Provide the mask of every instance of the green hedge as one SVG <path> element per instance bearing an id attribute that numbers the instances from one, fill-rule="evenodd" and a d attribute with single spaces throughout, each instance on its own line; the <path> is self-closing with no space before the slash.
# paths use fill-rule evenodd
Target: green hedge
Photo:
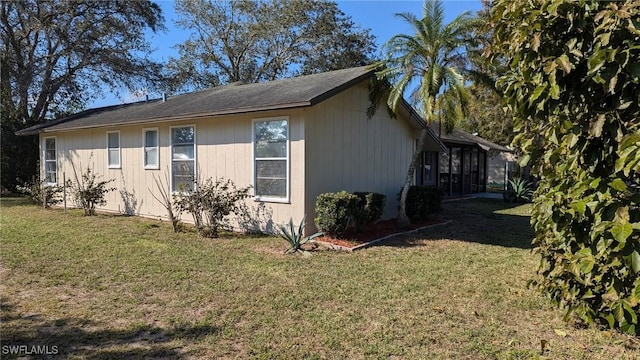
<path id="1" fill-rule="evenodd" d="M 366 226 L 380 219 L 385 205 L 385 195 L 371 192 L 359 192 L 351 193 L 344 191 L 333 193 L 325 193 L 321 194 L 317 197 L 315 210 L 316 212 L 315 223 L 319 230 L 330 235 L 340 235 L 352 227 L 359 232 L 364 230 Z"/>
<path id="2" fill-rule="evenodd" d="M 371 192 L 354 192 L 353 194 L 359 197 L 359 204 L 356 211 L 353 215 L 355 228 L 357 232 L 363 231 L 366 227 L 366 226 L 379 220 L 381 217 L 385 206 L 386 196 L 382 194 Z"/>
<path id="3" fill-rule="evenodd" d="M 344 232 L 353 225 L 353 215 L 357 210 L 360 203 L 360 197 L 345 191 L 341 191 L 334 193 L 325 193 L 321 194 L 317 197 L 315 209 L 316 212 L 315 223 L 319 230 L 327 234 L 334 235 L 338 235 Z"/>
<path id="4" fill-rule="evenodd" d="M 416 222 L 426 220 L 430 214 L 438 211 L 441 209 L 442 201 L 444 196 L 442 191 L 438 188 L 433 186 L 411 186 L 408 192 L 406 204 L 406 214 L 412 222 Z"/>

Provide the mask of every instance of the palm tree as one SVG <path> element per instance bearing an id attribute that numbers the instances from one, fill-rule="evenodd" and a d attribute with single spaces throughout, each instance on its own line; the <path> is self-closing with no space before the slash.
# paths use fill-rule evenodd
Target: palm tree
<path id="1" fill-rule="evenodd" d="M 448 24 L 444 24 L 444 9 L 439 0 L 428 0 L 424 2 L 423 19 L 418 19 L 415 15 L 408 13 L 395 14 L 409 23 L 414 31 L 414 35 L 398 34 L 391 38 L 383 47 L 387 52 L 386 58 L 375 64 L 377 85 L 371 88 L 371 105 L 369 113 L 371 117 L 381 100 L 386 98 L 388 107 L 394 114 L 404 100 L 404 94 L 408 92 L 411 103 L 424 115 L 426 126 L 421 130 L 418 140 L 401 194 L 397 224 L 404 227 L 410 222 L 405 212 L 408 189 L 411 184 L 420 155 L 427 136 L 427 125 L 436 120 L 444 121 L 447 129 L 452 129 L 454 124 L 465 115 L 469 95 L 466 89 L 463 76 L 468 62 L 466 48 L 473 42 L 469 35 L 478 21 L 468 12 L 461 14 Z M 379 83 L 388 84 L 387 89 Z"/>

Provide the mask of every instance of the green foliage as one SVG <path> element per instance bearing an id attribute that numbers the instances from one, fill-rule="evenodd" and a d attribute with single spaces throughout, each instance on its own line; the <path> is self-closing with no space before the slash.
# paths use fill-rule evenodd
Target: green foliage
<path id="1" fill-rule="evenodd" d="M 288 224 L 288 227 L 284 225 L 278 225 L 279 232 L 278 236 L 283 239 L 289 244 L 289 248 L 285 249 L 285 253 L 301 253 L 304 255 L 311 255 L 308 251 L 302 249 L 302 245 L 303 245 L 314 239 L 323 235 L 323 232 L 318 232 L 312 235 L 308 236 L 304 236 L 304 230 L 306 223 L 306 217 L 304 217 L 296 230 L 295 226 L 291 218 Z"/>
<path id="2" fill-rule="evenodd" d="M 416 222 L 426 220 L 429 215 L 440 210 L 444 196 L 443 192 L 438 187 L 432 186 L 410 186 L 407 197 L 407 215 L 412 222 Z"/>
<path id="3" fill-rule="evenodd" d="M 353 225 L 353 214 L 357 212 L 360 201 L 360 197 L 345 191 L 333 193 L 324 193 L 319 195 L 316 200 L 315 211 L 316 212 L 315 223 L 319 230 L 331 235 L 340 235 Z"/>
<path id="4" fill-rule="evenodd" d="M 34 201 L 45 208 L 49 208 L 62 202 L 62 198 L 59 196 L 63 193 L 63 188 L 57 185 L 51 185 L 41 181 L 35 181 L 35 182 L 17 186 L 18 191 L 30 197 Z"/>
<path id="5" fill-rule="evenodd" d="M 517 134 L 514 142 L 523 151 L 522 164 L 529 162 L 540 180 L 534 203 L 532 222 L 536 235 L 534 244 L 541 257 L 538 278 L 531 283 L 545 292 L 555 303 L 589 323 L 599 323 L 631 333 L 640 334 L 640 275 L 640 100 L 640 3 L 636 1 L 603 2 L 582 0 L 573 2 L 555 0 L 538 3 L 496 0 L 492 9 L 492 18 L 495 25 L 493 54 L 506 57 L 511 68 L 497 83 L 504 92 L 506 104 L 514 114 Z"/>
<path id="6" fill-rule="evenodd" d="M 509 146 L 514 138 L 513 123 L 513 118 L 509 113 L 505 114 L 502 104 L 502 97 L 492 89 L 485 86 L 475 84 L 468 87 L 470 98 L 468 109 L 469 116 L 464 119 L 460 124 L 460 128 L 471 133 L 477 133 L 480 137 L 504 146 Z"/>
<path id="7" fill-rule="evenodd" d="M 198 234 L 204 237 L 218 238 L 220 230 L 231 228 L 227 217 L 233 212 L 238 211 L 238 206 L 240 201 L 249 197 L 250 186 L 238 189 L 232 180 L 217 179 L 215 182 L 210 177 L 206 180 L 197 182 L 194 190 L 188 191 L 181 191 L 174 195 L 174 202 L 179 211 L 185 211 L 190 213 L 193 217 Z"/>
<path id="8" fill-rule="evenodd" d="M 95 215 L 95 207 L 106 205 L 105 197 L 108 192 L 116 190 L 116 188 L 110 188 L 106 186 L 115 179 L 105 180 L 99 180 L 101 175 L 96 174 L 88 165 L 84 173 L 79 176 L 75 168 L 75 165 L 72 163 L 74 173 L 75 181 L 68 180 L 66 185 L 70 190 L 73 197 L 77 205 L 83 209 L 85 216 L 91 216 Z"/>
<path id="9" fill-rule="evenodd" d="M 358 233 L 364 230 L 366 226 L 379 220 L 384 210 L 386 196 L 382 194 L 371 192 L 354 192 L 353 194 L 359 198 L 359 203 L 355 210 L 354 214 L 352 215 L 355 228 Z"/>
<path id="10" fill-rule="evenodd" d="M 386 197 L 382 194 L 370 192 L 357 192 L 351 193 L 344 191 L 333 193 L 325 193 L 318 196 L 315 209 L 316 213 L 315 223 L 318 228 L 328 234 L 338 236 L 353 227 L 357 233 L 365 230 L 366 226 L 380 219 L 383 213 Z"/>
<path id="11" fill-rule="evenodd" d="M 445 23 L 444 8 L 439 0 L 425 0 L 423 10 L 423 17 L 419 19 L 411 13 L 396 14 L 411 27 L 413 34 L 397 34 L 385 44 L 385 58 L 377 63 L 377 77 L 378 83 L 374 83 L 370 91 L 370 106 L 366 114 L 371 117 L 382 101 L 386 99 L 386 106 L 396 113 L 405 102 L 404 95 L 408 93 L 411 102 L 426 120 L 427 125 L 434 121 L 443 121 L 449 130 L 466 115 L 469 96 L 463 75 L 468 65 L 467 51 L 460 51 L 476 43 L 471 33 L 478 25 L 477 19 L 468 12 L 461 14 L 449 23 Z M 406 213 L 407 192 L 413 180 L 416 167 L 428 135 L 424 128 L 420 133 L 401 193 L 397 222 L 401 227 L 410 223 Z M 380 85 L 389 84 L 390 89 Z"/>
<path id="12" fill-rule="evenodd" d="M 2 76 L 0 83 L 1 119 L 1 181 L 4 187 L 12 189 L 20 183 L 17 179 L 30 179 L 37 172 L 38 146 L 38 136 L 21 137 L 15 136 L 16 131 L 82 110 L 86 102 L 100 95 L 107 88 L 150 88 L 161 79 L 161 65 L 148 58 L 152 50 L 145 38 L 149 30 L 155 31 L 163 28 L 163 19 L 160 6 L 151 1 L 135 1 L 127 3 L 119 1 L 51 1 L 25 0 L 25 1 L 0 1 L 0 72 Z"/>
<path id="13" fill-rule="evenodd" d="M 215 86 L 240 81 L 248 83 L 268 81 L 301 73 L 308 74 L 359 66 L 364 63 L 370 63 L 376 49 L 375 39 L 368 29 L 361 29 L 354 24 L 349 16 L 345 15 L 334 1 L 294 0 L 255 1 L 251 0 L 219 1 L 195 1 L 181 0 L 176 3 L 176 12 L 179 16 L 178 26 L 191 32 L 190 39 L 178 45 L 179 57 L 170 59 L 168 65 L 173 89 L 189 89 Z"/>
<path id="14" fill-rule="evenodd" d="M 508 180 L 508 189 L 506 195 L 508 199 L 518 203 L 529 201 L 532 199 L 534 193 L 533 186 L 530 182 L 520 177 L 516 177 L 516 178 Z"/>

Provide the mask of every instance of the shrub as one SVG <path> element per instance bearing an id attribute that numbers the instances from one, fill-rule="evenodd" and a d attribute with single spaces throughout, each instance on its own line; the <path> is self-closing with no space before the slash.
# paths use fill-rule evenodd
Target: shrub
<path id="1" fill-rule="evenodd" d="M 441 209 L 442 201 L 444 196 L 442 191 L 438 187 L 430 186 L 411 186 L 408 191 L 406 207 L 406 214 L 412 222 L 416 222 L 426 220 L 430 214 L 438 211 Z"/>
<path id="2" fill-rule="evenodd" d="M 90 167 L 88 166 L 83 174 L 79 177 L 74 164 L 72 163 L 75 178 L 75 182 L 69 180 L 66 185 L 71 189 L 71 193 L 77 205 L 83 209 L 85 216 L 91 216 L 95 215 L 95 206 L 104 206 L 106 203 L 105 197 L 106 193 L 116 190 L 115 188 L 108 188 L 107 185 L 115 179 L 105 180 L 98 180 L 101 176 L 92 171 Z"/>
<path id="3" fill-rule="evenodd" d="M 309 255 L 311 254 L 302 249 L 302 244 L 303 245 L 316 238 L 323 235 L 323 232 L 318 232 L 312 235 L 308 236 L 304 236 L 304 228 L 306 224 L 306 216 L 300 224 L 296 230 L 292 219 L 290 219 L 288 226 L 282 225 L 278 225 L 279 231 L 278 235 L 288 243 L 289 247 L 285 251 L 286 254 L 293 253 L 301 253 L 304 255 Z"/>
<path id="4" fill-rule="evenodd" d="M 179 210 L 189 212 L 193 217 L 198 234 L 205 237 L 218 238 L 220 230 L 231 229 L 227 216 L 233 212 L 238 212 L 238 202 L 248 197 L 250 188 L 248 187 L 237 189 L 232 180 L 217 179 L 215 182 L 210 178 L 204 181 L 200 181 L 196 182 L 195 189 L 189 192 L 180 192 L 174 196 L 174 202 Z"/>
<path id="5" fill-rule="evenodd" d="M 38 204 L 45 208 L 49 208 L 62 202 L 63 199 L 60 196 L 63 191 L 63 188 L 57 185 L 51 185 L 41 181 L 35 181 L 31 183 L 26 183 L 22 185 L 19 185 L 15 188 L 21 193 L 28 196 Z"/>
<path id="6" fill-rule="evenodd" d="M 386 197 L 382 194 L 371 192 L 354 192 L 353 194 L 359 198 L 359 203 L 353 215 L 353 219 L 356 231 L 359 232 L 363 231 L 366 226 L 379 220 L 382 215 L 384 209 Z"/>
<path id="7" fill-rule="evenodd" d="M 508 190 L 506 193 L 507 199 L 512 201 L 518 203 L 526 202 L 531 200 L 534 194 L 533 185 L 528 181 L 517 176 L 516 178 L 508 180 Z"/>
<path id="8" fill-rule="evenodd" d="M 532 225 L 535 232 L 534 250 L 540 257 L 537 277 L 531 284 L 550 297 L 553 302 L 589 324 L 598 323 L 640 336 L 640 204 L 640 101 L 640 49 L 638 45 L 640 9 L 635 1 L 517 2 L 506 0 L 495 0 L 492 5 L 494 43 L 491 50 L 503 63 L 511 65 L 496 85 L 504 91 L 505 104 L 514 114 L 514 128 L 518 134 L 513 143 L 522 151 L 521 165 L 531 164 L 534 175 L 540 179 L 532 210 Z"/>
<path id="9" fill-rule="evenodd" d="M 315 209 L 316 212 L 315 223 L 318 229 L 333 236 L 341 234 L 353 225 L 353 214 L 357 212 L 360 201 L 360 197 L 345 191 L 333 193 L 325 193 L 321 194 L 317 197 Z"/>

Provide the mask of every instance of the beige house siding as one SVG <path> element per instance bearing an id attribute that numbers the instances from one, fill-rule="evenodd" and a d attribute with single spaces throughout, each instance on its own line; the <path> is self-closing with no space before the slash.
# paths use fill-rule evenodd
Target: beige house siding
<path id="1" fill-rule="evenodd" d="M 487 191 L 503 191 L 505 184 L 505 165 L 509 162 L 511 163 L 511 167 L 515 166 L 515 162 L 517 161 L 517 156 L 513 153 L 504 152 L 495 150 L 490 150 L 487 157 Z"/>
<path id="2" fill-rule="evenodd" d="M 109 186 L 115 187 L 116 191 L 109 192 L 106 198 L 107 204 L 98 210 L 123 213 L 127 210 L 123 195 L 127 193 L 135 206 L 134 213 L 142 216 L 166 218 L 166 211 L 150 193 L 156 189 L 153 177 L 160 178 L 167 187 L 170 165 L 171 127 L 194 125 L 196 135 L 196 158 L 198 176 L 202 178 L 231 178 L 239 188 L 253 184 L 253 155 L 252 128 L 254 119 L 284 117 L 289 119 L 290 159 L 290 200 L 285 203 L 264 202 L 264 206 L 250 198 L 245 203 L 249 210 L 254 212 L 261 208 L 261 217 L 270 224 L 287 222 L 292 216 L 296 220 L 304 211 L 304 187 L 305 169 L 304 122 L 301 110 L 284 111 L 273 111 L 250 114 L 188 120 L 176 122 L 151 123 L 143 125 L 112 127 L 40 134 L 41 148 L 46 137 L 56 137 L 58 165 L 58 183 L 62 184 L 63 172 L 67 179 L 74 179 L 73 162 L 79 177 L 88 165 L 105 179 L 115 179 Z M 144 128 L 157 128 L 159 132 L 159 170 L 144 169 L 143 156 L 143 132 Z M 107 135 L 109 131 L 120 131 L 121 169 L 110 169 L 107 164 Z M 183 214 L 184 221 L 191 221 L 190 215 Z"/>
<path id="3" fill-rule="evenodd" d="M 393 121 L 384 109 L 380 109 L 373 119 L 367 119 L 366 110 L 368 106 L 368 79 L 310 107 L 191 119 L 68 131 L 40 133 L 41 147 L 46 137 L 56 136 L 58 163 L 58 182 L 62 184 L 62 174 L 66 173 L 67 180 L 74 178 L 72 162 L 80 175 L 88 165 L 105 179 L 114 179 L 112 186 L 118 189 L 107 194 L 107 204 L 98 210 L 122 213 L 128 210 L 124 198 L 132 200 L 134 214 L 157 218 L 166 218 L 166 211 L 150 192 L 157 190 L 153 177 L 161 178 L 168 191 L 171 165 L 171 127 L 195 125 L 197 171 L 200 178 L 231 178 L 239 188 L 253 183 L 253 122 L 258 119 L 284 117 L 289 120 L 289 200 L 284 202 L 258 202 L 253 199 L 246 200 L 245 205 L 252 217 L 260 221 L 260 230 L 272 230 L 274 224 L 285 223 L 292 219 L 297 223 L 306 215 L 308 219 L 307 233 L 314 230 L 313 221 L 316 197 L 322 193 L 342 190 L 353 191 L 375 191 L 387 196 L 384 218 L 396 216 L 397 202 L 396 197 L 405 178 L 419 131 L 417 125 L 403 115 Z M 157 128 L 159 135 L 159 169 L 144 169 L 144 157 L 143 129 Z M 107 135 L 108 131 L 120 131 L 121 169 L 110 169 L 107 164 Z M 439 150 L 437 143 L 430 138 L 425 150 Z M 184 221 L 191 221 L 190 215 L 183 214 Z M 245 224 L 241 222 L 234 225 L 242 229 Z"/>
<path id="4" fill-rule="evenodd" d="M 306 111 L 306 175 L 306 213 L 309 219 L 313 218 L 316 197 L 323 192 L 348 191 L 373 191 L 385 194 L 387 198 L 383 218 L 395 217 L 397 206 L 396 195 L 404 181 L 418 133 L 403 119 L 392 120 L 384 109 L 380 109 L 372 119 L 367 119 L 366 110 L 368 106 L 368 80 L 345 91 Z"/>

